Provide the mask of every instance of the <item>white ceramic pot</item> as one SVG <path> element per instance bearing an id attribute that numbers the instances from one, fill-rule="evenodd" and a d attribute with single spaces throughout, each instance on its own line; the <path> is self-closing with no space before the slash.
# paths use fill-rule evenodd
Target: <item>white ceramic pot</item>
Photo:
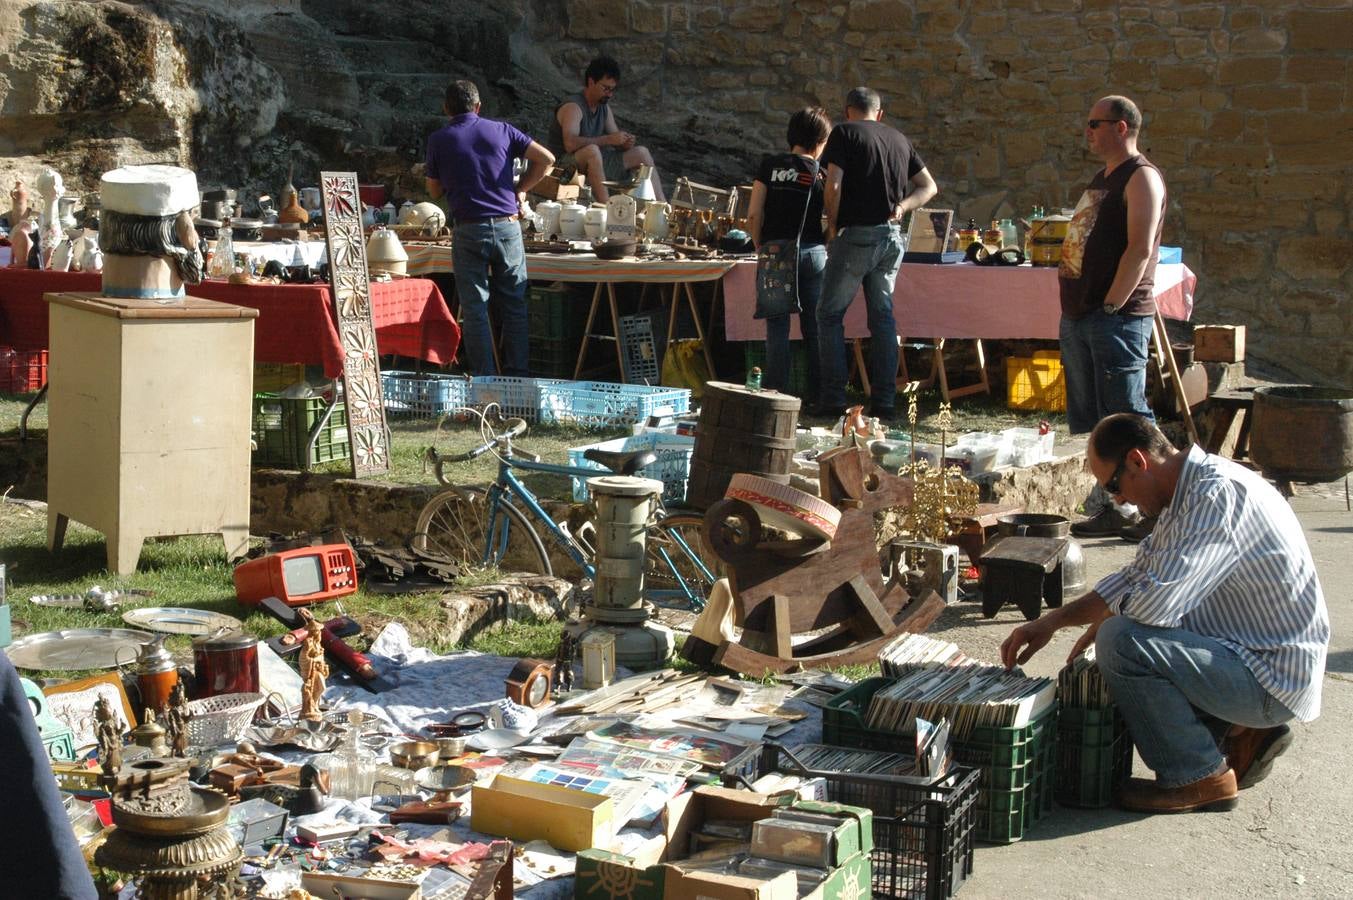
<path id="1" fill-rule="evenodd" d="M 651 238 L 661 240 L 667 238 L 669 231 L 668 216 L 670 212 L 670 205 L 666 203 L 650 202 L 646 208 L 644 220 L 644 233 Z"/>
<path id="2" fill-rule="evenodd" d="M 554 240 L 558 238 L 560 231 L 561 206 L 558 202 L 546 200 L 536 206 L 535 213 L 538 220 L 538 229 L 540 236 L 547 240 Z"/>
<path id="3" fill-rule="evenodd" d="M 584 232 L 587 239 L 596 240 L 604 236 L 606 230 L 607 210 L 602 207 L 593 207 L 586 210 L 584 217 Z"/>
<path id="4" fill-rule="evenodd" d="M 406 274 L 408 255 L 395 232 L 386 227 L 380 227 L 373 232 L 368 241 L 367 247 L 368 267 L 372 273 L 382 271 L 398 274 Z"/>
<path id="5" fill-rule="evenodd" d="M 584 222 L 586 208 L 579 204 L 570 202 L 562 206 L 560 212 L 559 227 L 563 237 L 570 240 L 577 240 L 585 238 Z"/>

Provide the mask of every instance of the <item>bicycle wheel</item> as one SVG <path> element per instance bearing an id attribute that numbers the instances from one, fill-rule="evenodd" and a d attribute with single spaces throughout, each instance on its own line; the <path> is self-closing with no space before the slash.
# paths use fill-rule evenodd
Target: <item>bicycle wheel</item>
<path id="1" fill-rule="evenodd" d="M 416 549 L 447 556 L 475 569 L 493 568 L 549 575 L 553 574 L 549 557 L 538 534 L 520 510 L 504 497 L 500 498 L 492 542 L 488 533 L 489 515 L 487 492 L 479 489 L 453 486 L 430 500 L 419 514 L 413 540 Z"/>
<path id="2" fill-rule="evenodd" d="M 650 526 L 646 536 L 645 597 L 655 603 L 668 606 L 683 606 L 695 611 L 702 609 L 714 582 L 724 575 L 722 562 L 707 548 L 703 539 L 703 517 L 696 514 L 670 514 Z"/>

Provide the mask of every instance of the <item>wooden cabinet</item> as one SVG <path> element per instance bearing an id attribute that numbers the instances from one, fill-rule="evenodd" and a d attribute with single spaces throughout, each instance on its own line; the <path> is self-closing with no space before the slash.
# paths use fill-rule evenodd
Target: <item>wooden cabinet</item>
<path id="1" fill-rule="evenodd" d="M 48 544 L 53 550 L 60 549 L 69 518 L 105 533 L 109 569 L 119 575 L 134 572 L 145 537 L 220 532 L 229 559 L 245 554 L 250 508 L 250 451 L 254 310 L 188 296 L 169 304 L 83 293 L 48 293 L 50 328 L 48 470 Z"/>

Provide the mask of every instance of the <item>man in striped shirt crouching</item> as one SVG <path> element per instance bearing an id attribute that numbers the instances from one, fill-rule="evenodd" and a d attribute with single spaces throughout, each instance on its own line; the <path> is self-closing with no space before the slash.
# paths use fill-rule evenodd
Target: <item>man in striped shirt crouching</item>
<path id="1" fill-rule="evenodd" d="M 1105 417 L 1091 433 L 1087 456 L 1094 478 L 1116 501 L 1133 503 L 1159 521 L 1128 566 L 1106 577 L 1081 598 L 1015 629 L 1001 646 L 1005 666 L 1026 662 L 1062 627 L 1090 625 L 1072 650 L 1072 658 L 1093 641 L 1100 669 L 1144 762 L 1157 774 L 1155 780 L 1130 779 L 1118 800 L 1124 808 L 1147 813 L 1234 808 L 1239 790 L 1260 782 L 1292 740 L 1288 721 L 1312 722 L 1318 715 L 1330 628 L 1326 606 L 1307 542 L 1291 506 L 1259 474 L 1195 446 L 1178 451 L 1151 422 L 1133 413 Z"/>

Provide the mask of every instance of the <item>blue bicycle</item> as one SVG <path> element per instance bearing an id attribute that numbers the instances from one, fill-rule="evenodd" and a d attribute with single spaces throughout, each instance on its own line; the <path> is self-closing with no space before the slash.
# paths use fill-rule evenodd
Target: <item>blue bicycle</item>
<path id="1" fill-rule="evenodd" d="M 431 446 L 425 454 L 439 482 L 450 487 L 427 503 L 417 519 L 414 542 L 416 548 L 450 557 L 472 567 L 553 574 L 553 566 L 541 535 L 542 530 L 582 571 L 587 579 L 595 578 L 595 549 L 590 539 L 591 522 L 572 530 L 548 516 L 533 492 L 517 476 L 518 471 L 588 478 L 602 473 L 595 469 L 543 463 L 534 455 L 519 454 L 512 441 L 526 432 L 526 423 L 520 419 L 507 419 L 506 429 L 469 451 L 443 455 Z M 702 609 L 711 587 L 720 575 L 720 561 L 704 549 L 702 515 L 690 513 L 667 513 L 660 501 L 647 530 L 644 597 L 657 605 Z M 486 489 L 451 484 L 443 471 L 444 464 L 475 459 L 492 450 L 499 461 L 497 479 Z M 631 475 L 658 459 L 654 451 L 613 452 L 591 449 L 584 456 L 616 474 Z"/>

